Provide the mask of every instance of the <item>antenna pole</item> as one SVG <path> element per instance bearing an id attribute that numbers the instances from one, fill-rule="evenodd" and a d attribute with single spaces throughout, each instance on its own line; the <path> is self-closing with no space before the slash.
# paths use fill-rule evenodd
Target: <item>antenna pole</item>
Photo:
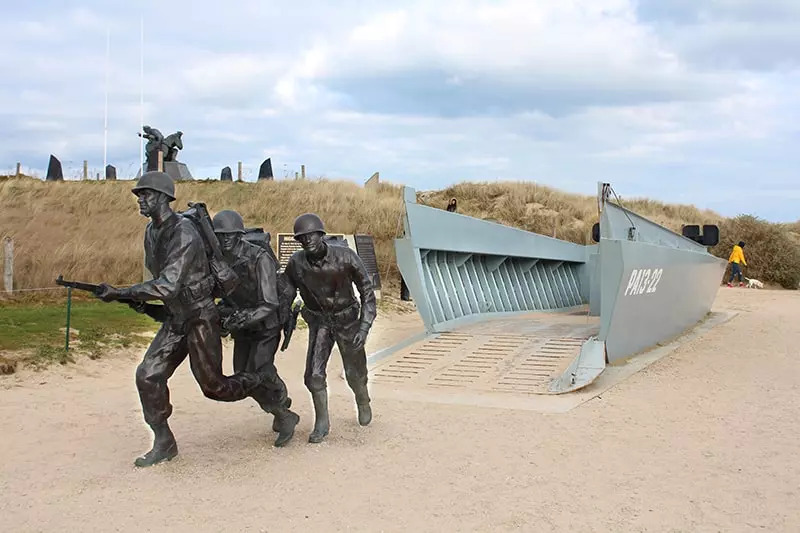
<path id="1" fill-rule="evenodd" d="M 140 121 L 139 128 L 142 128 L 144 121 L 143 87 L 144 71 L 144 18 L 142 14 L 140 22 Z M 140 137 L 140 175 L 144 175 L 144 146 L 143 137 Z"/>

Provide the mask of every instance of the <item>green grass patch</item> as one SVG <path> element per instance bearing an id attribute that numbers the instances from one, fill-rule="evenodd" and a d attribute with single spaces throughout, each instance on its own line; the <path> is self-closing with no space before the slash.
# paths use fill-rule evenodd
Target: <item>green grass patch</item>
<path id="1" fill-rule="evenodd" d="M 87 354 L 92 358 L 99 358 L 103 351 L 110 348 L 146 342 L 138 333 L 154 330 L 159 325 L 149 317 L 135 312 L 126 305 L 96 301 L 73 301 L 70 322 L 70 352 L 65 351 L 66 301 L 61 304 L 46 303 L 22 305 L 16 304 L 0 307 L 0 351 L 23 351 L 30 352 L 22 360 L 38 369 L 53 363 L 65 364 L 72 361 L 71 352 L 76 351 Z"/>
<path id="2" fill-rule="evenodd" d="M 62 365 L 75 362 L 71 352 L 66 350 L 64 346 L 59 347 L 48 345 L 39 345 L 33 353 L 23 358 L 23 362 L 38 370 L 44 369 L 52 364 L 57 363 Z"/>

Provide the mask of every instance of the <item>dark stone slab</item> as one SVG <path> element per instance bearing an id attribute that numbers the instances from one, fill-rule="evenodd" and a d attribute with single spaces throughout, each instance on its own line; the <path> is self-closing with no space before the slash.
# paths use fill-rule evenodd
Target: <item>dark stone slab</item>
<path id="1" fill-rule="evenodd" d="M 271 162 L 271 158 L 267 158 L 261 165 L 259 171 L 258 180 L 272 180 L 274 179 Z"/>
<path id="2" fill-rule="evenodd" d="M 112 165 L 108 164 L 105 168 L 105 179 L 108 180 L 115 180 L 117 179 L 116 168 Z"/>
<path id="3" fill-rule="evenodd" d="M 63 181 L 63 172 L 61 163 L 55 156 L 51 154 L 49 161 L 46 178 L 46 181 Z"/>
<path id="4" fill-rule="evenodd" d="M 233 181 L 232 176 L 232 172 L 231 167 L 227 166 L 222 169 L 220 177 L 221 182 L 222 181 Z"/>

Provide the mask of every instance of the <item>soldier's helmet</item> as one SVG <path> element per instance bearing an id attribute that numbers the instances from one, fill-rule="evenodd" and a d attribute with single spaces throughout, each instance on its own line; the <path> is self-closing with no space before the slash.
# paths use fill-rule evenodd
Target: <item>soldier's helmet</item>
<path id="1" fill-rule="evenodd" d="M 244 223 L 242 217 L 236 211 L 230 210 L 222 210 L 213 217 L 213 225 L 215 233 L 245 233 Z"/>
<path id="2" fill-rule="evenodd" d="M 306 213 L 296 217 L 294 224 L 294 237 L 296 238 L 303 235 L 315 232 L 320 232 L 326 234 L 323 223 L 319 216 L 313 213 Z"/>
<path id="3" fill-rule="evenodd" d="M 147 171 L 139 179 L 136 185 L 131 191 L 136 195 L 140 190 L 149 189 L 161 192 L 168 196 L 170 201 L 175 201 L 175 187 L 173 179 L 169 175 L 164 172 L 156 171 Z"/>

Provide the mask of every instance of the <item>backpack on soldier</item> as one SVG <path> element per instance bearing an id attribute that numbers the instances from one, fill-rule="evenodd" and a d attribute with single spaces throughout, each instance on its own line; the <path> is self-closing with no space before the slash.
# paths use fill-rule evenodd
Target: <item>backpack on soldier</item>
<path id="1" fill-rule="evenodd" d="M 233 270 L 224 260 L 218 241 L 213 229 L 213 225 L 205 204 L 200 202 L 190 202 L 188 210 L 176 213 L 191 221 L 198 231 L 204 243 L 211 273 L 218 290 L 224 295 L 230 294 L 235 288 L 238 283 L 238 277 Z"/>
<path id="2" fill-rule="evenodd" d="M 265 232 L 262 228 L 245 228 L 245 233 L 242 238 L 247 242 L 254 244 L 266 250 L 269 255 L 276 265 L 276 271 L 280 267 L 279 262 L 270 244 L 271 236 L 269 232 Z"/>

